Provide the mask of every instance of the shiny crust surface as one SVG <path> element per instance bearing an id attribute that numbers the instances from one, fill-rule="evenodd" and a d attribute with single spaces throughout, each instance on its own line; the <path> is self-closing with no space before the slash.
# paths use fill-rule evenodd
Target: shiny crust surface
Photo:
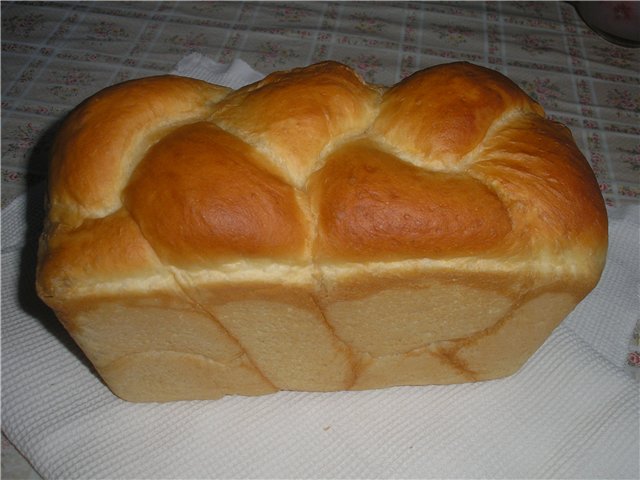
<path id="1" fill-rule="evenodd" d="M 112 86 L 82 103 L 64 122 L 53 149 L 48 197 L 48 214 L 40 245 L 37 284 L 39 294 L 55 311 L 94 363 L 102 364 L 95 352 L 105 348 L 88 341 L 94 307 L 105 300 L 105 315 L 138 315 L 146 299 L 167 296 L 199 326 L 205 317 L 215 324 L 215 338 L 225 337 L 233 354 L 220 363 L 189 352 L 189 358 L 132 349 L 130 372 L 123 358 L 101 365 L 101 373 L 119 395 L 136 400 L 186 398 L 161 389 L 147 397 L 131 387 L 150 364 L 175 365 L 201 372 L 183 386 L 198 392 L 192 398 L 209 398 L 233 392 L 233 372 L 250 372 L 240 392 L 256 394 L 287 388 L 328 390 L 385 386 L 397 375 L 397 384 L 445 383 L 491 378 L 513 371 L 523 355 L 515 353 L 512 367 L 487 367 L 487 373 L 464 374 L 464 352 L 475 359 L 466 337 L 495 348 L 486 338 L 509 318 L 524 325 L 536 325 L 531 312 L 539 296 L 550 295 L 557 303 L 546 332 L 540 333 L 520 350 L 529 353 L 562 317 L 595 285 L 603 268 L 607 245 L 607 217 L 596 179 L 567 128 L 544 117 L 544 111 L 509 79 L 492 70 L 466 63 L 451 63 L 418 71 L 390 88 L 366 84 L 352 69 L 332 61 L 274 74 L 236 91 L 196 80 L 173 76 L 151 77 Z M 495 306 L 495 318 L 488 314 L 473 327 L 451 326 L 457 338 L 426 336 L 409 357 L 392 345 L 376 351 L 374 330 L 358 338 L 357 311 L 384 310 L 404 298 L 417 308 L 441 308 L 419 299 L 430 291 L 446 305 L 460 296 L 473 312 L 473 295 Z M 306 372 L 316 372 L 318 383 L 305 381 L 303 368 L 294 380 L 280 374 L 281 365 L 258 348 L 270 342 L 259 336 L 276 329 L 295 310 L 299 315 L 288 320 L 305 349 L 318 342 L 318 353 Z M 214 394 L 203 393 L 199 384 L 217 373 L 227 382 Z M 411 373 L 423 361 L 433 365 L 435 376 L 420 380 Z M 467 279 L 480 275 L 499 285 L 489 293 Z M 268 293 L 245 303 L 230 293 L 235 291 Z M 250 329 L 252 311 L 271 319 Z M 140 331 L 150 328 L 144 313 L 140 313 Z M 455 278 L 451 296 L 443 286 Z M 469 313 L 462 306 L 457 321 Z M 369 345 L 364 352 L 353 345 Z"/>
<path id="2" fill-rule="evenodd" d="M 297 204 L 293 188 L 261 167 L 267 162 L 251 146 L 209 122 L 200 122 L 178 128 L 153 145 L 135 171 L 124 193 L 124 205 L 141 229 L 142 235 L 148 240 L 163 262 L 181 267 L 191 265 L 204 266 L 210 258 L 217 259 L 225 256 L 236 257 L 241 255 L 279 258 L 303 254 L 307 235 L 301 211 Z M 174 228 L 181 224 L 185 228 Z"/>

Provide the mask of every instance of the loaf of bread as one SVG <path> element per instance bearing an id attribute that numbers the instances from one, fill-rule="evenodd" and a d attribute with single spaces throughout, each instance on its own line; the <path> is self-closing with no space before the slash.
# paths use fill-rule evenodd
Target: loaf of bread
<path id="1" fill-rule="evenodd" d="M 129 401 L 164 401 L 217 398 L 227 394 L 258 395 L 282 390 L 329 391 L 492 380 L 516 372 L 600 279 L 607 248 L 607 216 L 596 179 L 567 128 L 546 118 L 543 109 L 508 79 L 495 71 L 466 63 L 445 64 L 419 71 L 391 87 L 369 85 L 344 64 L 326 62 L 270 75 L 263 80 L 235 91 L 190 78 L 163 76 L 132 80 L 103 90 L 77 107 L 62 125 L 52 151 L 46 222 L 40 243 L 37 288 L 113 393 Z"/>

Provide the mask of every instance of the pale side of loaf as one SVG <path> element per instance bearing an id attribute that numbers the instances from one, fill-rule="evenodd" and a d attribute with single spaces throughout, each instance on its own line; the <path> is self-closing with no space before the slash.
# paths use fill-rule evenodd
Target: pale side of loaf
<path id="1" fill-rule="evenodd" d="M 284 390 L 325 391 L 481 381 L 514 374 L 600 279 L 607 248 L 607 217 L 596 179 L 567 128 L 545 118 L 542 108 L 505 77 L 488 69 L 465 63 L 446 64 L 420 71 L 389 88 L 369 85 L 345 65 L 327 62 L 275 74 L 237 91 L 186 78 L 166 76 L 135 80 L 108 88 L 82 103 L 65 121 L 53 148 L 48 197 L 48 215 L 40 246 L 37 285 L 41 298 L 50 306 L 114 393 L 130 402 L 217 398 L 226 394 L 255 395 Z"/>

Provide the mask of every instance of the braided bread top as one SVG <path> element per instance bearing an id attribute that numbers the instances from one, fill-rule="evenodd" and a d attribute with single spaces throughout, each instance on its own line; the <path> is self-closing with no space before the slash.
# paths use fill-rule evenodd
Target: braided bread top
<path id="1" fill-rule="evenodd" d="M 580 271 L 585 257 L 593 260 L 588 269 L 601 268 L 607 241 L 606 211 L 593 173 L 566 128 L 545 118 L 543 109 L 508 79 L 495 71 L 466 63 L 452 63 L 421 70 L 390 88 L 367 84 L 352 69 L 334 62 L 327 62 L 269 75 L 263 80 L 235 91 L 196 80 L 173 76 L 152 77 L 126 82 L 106 89 L 84 102 L 65 121 L 54 147 L 50 175 L 48 227 L 43 239 L 44 268 L 56 270 L 58 280 L 81 276 L 97 281 L 126 276 L 143 276 L 168 266 L 190 270 L 240 262 L 265 260 L 292 265 L 382 262 L 411 259 L 494 258 L 562 265 Z M 84 254 L 89 247 L 94 252 L 89 259 Z"/>

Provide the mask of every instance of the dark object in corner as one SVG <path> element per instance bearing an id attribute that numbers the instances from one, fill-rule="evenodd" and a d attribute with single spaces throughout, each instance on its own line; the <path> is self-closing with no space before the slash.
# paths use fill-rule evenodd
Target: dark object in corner
<path id="1" fill-rule="evenodd" d="M 640 47 L 640 2 L 634 1 L 579 1 L 577 2 L 570 2 L 586 25 L 606 40 L 619 46 L 635 48 Z"/>

